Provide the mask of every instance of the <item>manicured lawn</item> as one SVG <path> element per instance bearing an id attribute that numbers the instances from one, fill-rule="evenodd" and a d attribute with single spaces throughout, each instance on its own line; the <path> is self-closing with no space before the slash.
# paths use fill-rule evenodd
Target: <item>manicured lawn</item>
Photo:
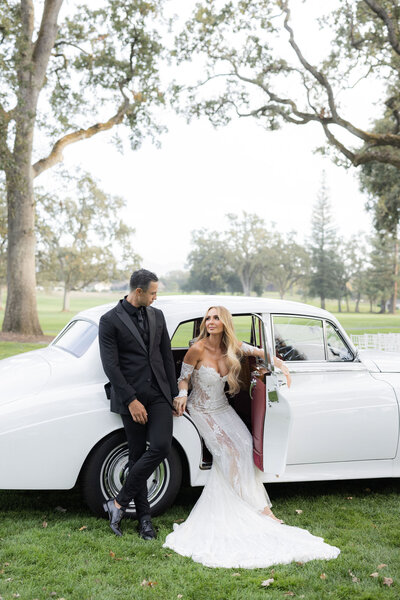
<path id="1" fill-rule="evenodd" d="M 301 598 L 308 600 L 398 600 L 400 596 L 400 534 L 399 530 L 400 480 L 375 480 L 308 484 L 277 484 L 268 486 L 275 512 L 289 524 L 304 527 L 342 549 L 339 558 L 332 561 L 313 561 L 303 564 L 278 565 L 265 569 L 208 569 L 161 547 L 174 521 L 186 518 L 199 494 L 199 489 L 183 489 L 173 507 L 164 515 L 153 520 L 159 531 L 157 541 L 145 542 L 137 538 L 135 521 L 123 522 L 124 538 L 117 538 L 109 531 L 107 521 L 93 517 L 81 501 L 79 490 L 46 492 L 40 491 L 0 491 L 0 600 L 11 600 L 18 597 L 22 600 L 146 600 L 152 598 L 162 600 L 243 600 Z M 39 312 L 44 333 L 54 336 L 74 313 L 90 306 L 116 301 L 120 294 L 77 295 L 72 297 L 70 314 L 60 312 L 62 298 L 39 295 Z M 349 333 L 400 331 L 400 318 L 396 316 L 342 313 L 337 316 Z M 39 347 L 43 344 L 25 344 L 13 342 L 0 342 L 0 358 Z M 191 338 L 191 330 L 182 328 L 182 342 Z M 262 587 L 260 583 L 271 578 L 275 579 L 269 587 Z M 155 585 L 141 585 L 144 580 Z"/>
<path id="2" fill-rule="evenodd" d="M 299 598 L 310 600 L 398 600 L 400 593 L 400 538 L 398 519 L 400 505 L 398 481 L 371 481 L 316 484 L 275 484 L 269 488 L 276 513 L 289 524 L 304 527 L 342 549 L 338 559 L 330 561 L 313 561 L 303 564 L 278 565 L 264 569 L 212 569 L 201 566 L 162 547 L 163 540 L 175 521 L 186 517 L 198 496 L 198 489 L 183 489 L 174 505 L 164 516 L 153 519 L 158 530 L 158 540 L 150 542 L 139 540 L 134 521 L 123 522 L 124 537 L 118 539 L 109 531 L 107 521 L 93 517 L 81 503 L 79 492 L 0 492 L 0 509 L 2 516 L 0 523 L 0 596 L 5 600 L 19 597 L 23 600 L 62 598 L 66 600 L 139 600 L 152 598 L 161 600 L 225 600 L 232 599 L 243 600 Z M 267 588 L 262 587 L 261 582 L 271 578 L 275 581 Z M 384 584 L 384 577 L 394 579 L 390 587 Z M 144 580 L 154 582 L 154 586 L 140 585 Z"/>

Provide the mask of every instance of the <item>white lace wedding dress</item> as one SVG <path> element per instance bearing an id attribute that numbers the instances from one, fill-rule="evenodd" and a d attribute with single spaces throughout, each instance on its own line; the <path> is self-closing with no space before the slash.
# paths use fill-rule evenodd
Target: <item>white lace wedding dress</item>
<path id="1" fill-rule="evenodd" d="M 212 367 L 201 366 L 198 370 L 183 362 L 180 380 L 192 378 L 192 390 L 187 401 L 190 415 L 213 456 L 213 463 L 206 486 L 186 521 L 180 525 L 175 524 L 173 532 L 166 536 L 165 546 L 208 567 L 245 568 L 267 567 L 273 564 L 336 558 L 341 550 L 325 543 L 322 538 L 313 536 L 307 530 L 282 524 L 261 513 L 264 507 L 272 506 L 260 477 L 261 473 L 252 462 L 252 437 L 245 425 L 228 402 L 224 390 L 226 380 Z M 246 345 L 246 352 L 251 353 L 251 346 Z"/>

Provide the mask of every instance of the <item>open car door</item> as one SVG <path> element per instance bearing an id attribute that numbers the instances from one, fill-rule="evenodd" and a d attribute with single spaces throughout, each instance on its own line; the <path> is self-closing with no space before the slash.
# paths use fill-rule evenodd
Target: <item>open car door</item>
<path id="1" fill-rule="evenodd" d="M 255 338 L 263 348 L 266 356 L 264 361 L 257 361 L 251 374 L 252 433 L 253 437 L 253 456 L 256 466 L 262 471 L 276 475 L 282 474 L 285 470 L 290 432 L 292 421 L 290 404 L 288 400 L 289 394 L 286 379 L 283 374 L 276 372 L 272 360 L 274 353 L 272 347 L 272 338 L 269 344 L 265 330 L 268 326 L 269 315 L 265 315 L 263 321 L 258 314 L 253 316 L 253 322 L 258 330 Z"/>

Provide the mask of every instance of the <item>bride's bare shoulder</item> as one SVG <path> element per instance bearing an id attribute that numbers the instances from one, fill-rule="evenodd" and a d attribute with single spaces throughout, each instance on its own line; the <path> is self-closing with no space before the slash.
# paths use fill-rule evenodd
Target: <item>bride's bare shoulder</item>
<path id="1" fill-rule="evenodd" d="M 186 354 L 184 359 L 186 363 L 192 364 L 196 364 L 201 358 L 203 354 L 204 350 L 203 339 L 192 344 L 188 350 Z"/>

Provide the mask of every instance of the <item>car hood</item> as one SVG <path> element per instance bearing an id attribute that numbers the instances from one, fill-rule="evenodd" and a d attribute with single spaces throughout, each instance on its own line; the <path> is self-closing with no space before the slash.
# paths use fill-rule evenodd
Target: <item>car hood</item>
<path id="1" fill-rule="evenodd" d="M 364 363 L 370 371 L 381 372 L 400 372 L 400 353 L 396 352 L 381 351 L 375 350 L 366 350 L 362 351 L 359 351 L 359 357 L 362 363 Z"/>
<path id="2" fill-rule="evenodd" d="M 41 391 L 48 381 L 51 373 L 50 365 L 43 355 L 41 349 L 6 358 L 0 361 L 0 404 L 4 404 L 18 399 L 24 395 L 33 395 Z"/>

